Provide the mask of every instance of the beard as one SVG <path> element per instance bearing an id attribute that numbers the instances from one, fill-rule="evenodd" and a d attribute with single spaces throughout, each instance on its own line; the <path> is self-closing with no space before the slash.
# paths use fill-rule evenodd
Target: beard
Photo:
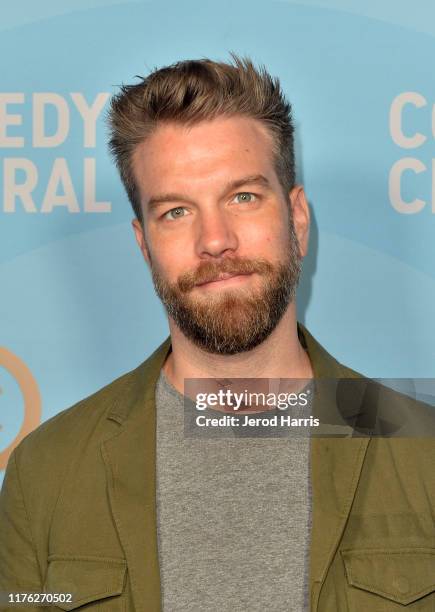
<path id="1" fill-rule="evenodd" d="M 292 220 L 290 217 L 289 237 L 283 261 L 273 264 L 263 258 L 250 259 L 237 257 L 227 257 L 218 261 L 203 261 L 196 271 L 183 274 L 175 283 L 169 283 L 157 269 L 151 259 L 151 273 L 155 289 L 167 312 L 173 319 L 183 334 L 200 348 L 212 354 L 231 355 L 251 350 L 263 342 L 275 329 L 294 297 L 299 280 L 302 262 L 297 238 Z M 219 292 L 213 290 L 201 296 L 192 296 L 192 291 L 196 285 L 216 279 L 221 273 L 240 274 L 257 273 L 263 280 L 261 287 L 251 289 L 241 288 L 223 289 Z"/>

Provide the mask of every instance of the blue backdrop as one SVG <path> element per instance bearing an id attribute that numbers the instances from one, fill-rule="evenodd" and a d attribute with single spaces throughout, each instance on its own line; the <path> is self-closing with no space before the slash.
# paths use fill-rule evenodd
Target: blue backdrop
<path id="1" fill-rule="evenodd" d="M 2 195 L 0 214 L 0 448 L 0 471 L 12 448 L 28 430 L 139 364 L 167 335 L 166 318 L 133 237 L 130 206 L 106 150 L 105 114 L 109 97 L 122 82 L 133 82 L 134 76 L 180 59 L 204 57 L 227 60 L 230 50 L 249 56 L 280 78 L 296 118 L 298 175 L 309 197 L 313 220 L 310 248 L 298 297 L 299 317 L 326 348 L 346 364 L 373 377 L 435 377 L 435 240 L 435 161 L 435 85 L 432 59 L 435 55 L 435 6 L 420 2 L 418 14 L 409 3 L 380 0 L 368 8 L 355 0 L 292 1 L 249 0 L 138 2 L 99 0 L 41 0 L 37 3 L 5 0 L 1 7 L 0 35 L 0 184 Z"/>

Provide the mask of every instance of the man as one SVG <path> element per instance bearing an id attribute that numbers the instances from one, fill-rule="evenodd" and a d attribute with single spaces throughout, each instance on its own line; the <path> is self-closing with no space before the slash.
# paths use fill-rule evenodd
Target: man
<path id="1" fill-rule="evenodd" d="M 9 592 L 27 591 L 72 594 L 72 601 L 58 601 L 60 609 L 160 611 L 292 610 L 346 611 L 433 610 L 435 600 L 433 530 L 434 485 L 430 467 L 435 455 L 429 440 L 357 438 L 191 438 L 183 436 L 184 381 L 192 379 L 301 379 L 301 389 L 310 380 L 354 378 L 359 376 L 333 359 L 297 321 L 294 295 L 308 242 L 309 213 L 303 187 L 295 185 L 291 112 L 276 79 L 235 56 L 233 65 L 204 60 L 183 62 L 155 71 L 136 85 L 123 87 L 110 108 L 111 148 L 135 213 L 132 229 L 168 315 L 170 337 L 142 365 L 37 428 L 11 455 L 0 502 L 0 588 Z"/>

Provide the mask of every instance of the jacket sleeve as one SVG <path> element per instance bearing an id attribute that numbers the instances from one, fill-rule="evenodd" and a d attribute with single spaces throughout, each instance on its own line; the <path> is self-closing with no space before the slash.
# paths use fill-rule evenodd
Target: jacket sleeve
<path id="1" fill-rule="evenodd" d="M 16 604 L 10 608 L 5 600 L 7 592 L 42 592 L 41 574 L 34 544 L 28 512 L 20 482 L 15 449 L 10 455 L 0 496 L 0 593 L 3 601 L 0 601 L 0 610 L 9 610 L 16 612 L 21 609 L 29 612 L 39 609 L 28 604 L 24 607 Z"/>

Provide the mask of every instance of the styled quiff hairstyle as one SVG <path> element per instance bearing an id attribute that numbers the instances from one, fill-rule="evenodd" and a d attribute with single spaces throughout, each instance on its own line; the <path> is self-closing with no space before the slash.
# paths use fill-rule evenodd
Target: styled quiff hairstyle
<path id="1" fill-rule="evenodd" d="M 121 86 L 120 92 L 112 97 L 108 117 L 110 132 L 109 146 L 135 214 L 143 225 L 143 218 L 138 188 L 133 175 L 132 158 L 135 148 L 163 122 L 174 122 L 186 125 L 191 125 L 218 117 L 244 116 L 258 120 L 268 129 L 272 137 L 275 171 L 285 194 L 295 185 L 295 178 L 292 110 L 281 89 L 279 80 L 270 76 L 263 65 L 257 69 L 249 58 L 240 58 L 231 52 L 233 64 L 213 61 L 206 59 L 181 61 L 154 71 L 137 84 Z"/>

